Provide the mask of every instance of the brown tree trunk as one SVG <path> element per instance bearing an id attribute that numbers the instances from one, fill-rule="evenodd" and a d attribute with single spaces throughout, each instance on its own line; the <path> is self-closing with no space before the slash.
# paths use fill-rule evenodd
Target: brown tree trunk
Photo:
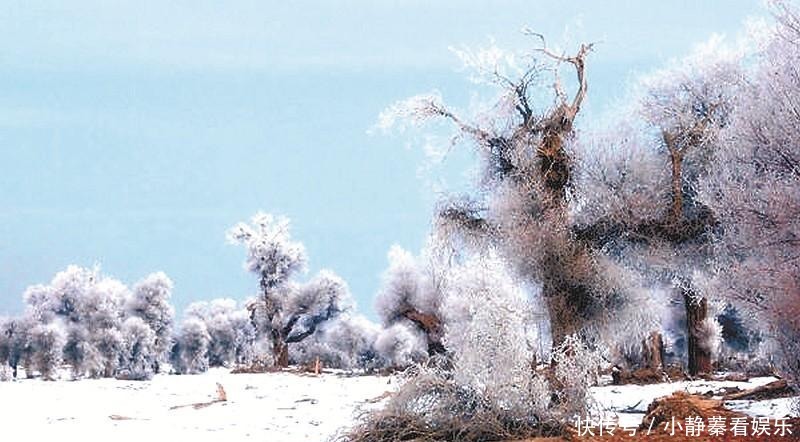
<path id="1" fill-rule="evenodd" d="M 432 314 L 422 313 L 415 310 L 408 310 L 401 315 L 416 324 L 426 335 L 429 356 L 433 356 L 437 354 L 445 354 L 445 349 L 442 340 L 443 331 L 441 321 L 438 317 Z"/>
<path id="2" fill-rule="evenodd" d="M 552 344 L 552 349 L 556 349 L 563 344 L 567 336 L 578 334 L 580 330 L 591 318 L 586 312 L 584 295 L 582 297 L 580 293 L 577 297 L 575 293 L 581 291 L 573 287 L 569 287 L 561 285 L 557 285 L 543 284 L 543 291 L 544 299 L 548 312 Z"/>
<path id="3" fill-rule="evenodd" d="M 671 214 L 674 222 L 677 222 L 681 220 L 683 213 L 683 201 L 682 178 L 682 155 L 677 152 L 671 152 L 672 178 L 672 210 Z"/>
<path id="4" fill-rule="evenodd" d="M 274 367 L 281 368 L 285 368 L 289 366 L 289 361 L 288 346 L 284 340 L 279 337 L 277 338 L 273 338 L 273 347 Z"/>
<path id="5" fill-rule="evenodd" d="M 691 376 L 695 376 L 699 374 L 710 373 L 712 369 L 711 355 L 707 343 L 703 342 L 703 337 L 704 322 L 707 317 L 707 302 L 705 298 L 698 297 L 690 287 L 682 288 L 687 320 L 687 339 L 688 371 Z M 664 132 L 663 137 L 670 154 L 672 169 L 672 213 L 673 229 L 679 229 L 683 220 L 683 205 L 682 164 L 684 152 L 677 145 L 675 136 Z"/>
<path id="6" fill-rule="evenodd" d="M 706 299 L 697 297 L 691 289 L 684 289 L 683 294 L 687 318 L 687 337 L 688 371 L 691 376 L 696 376 L 700 374 L 706 374 L 712 372 L 712 358 L 707 344 L 703 342 L 704 328 L 704 322 L 707 318 L 708 310 Z"/>
<path id="7" fill-rule="evenodd" d="M 563 309 L 554 297 L 549 298 L 545 298 L 548 311 L 552 344 L 552 349 L 554 350 L 562 344 L 567 336 L 574 332 L 569 325 L 569 321 L 564 320 L 563 316 L 565 313 Z"/>
<path id="8" fill-rule="evenodd" d="M 664 354 L 663 339 L 661 333 L 655 331 L 643 340 L 643 350 L 645 367 L 650 369 L 661 370 L 664 368 Z"/>
<path id="9" fill-rule="evenodd" d="M 542 296 L 547 309 L 550 321 L 552 344 L 554 349 L 562 344 L 567 336 L 578 334 L 586 327 L 603 320 L 602 313 L 605 307 L 600 304 L 590 289 L 592 283 L 591 276 L 596 270 L 595 266 L 587 257 L 587 252 L 582 244 L 575 244 L 571 251 L 556 250 L 548 251 L 544 259 L 542 291 Z"/>
<path id="10" fill-rule="evenodd" d="M 671 176 L 672 198 L 671 216 L 673 222 L 677 225 L 681 220 L 683 216 L 683 199 L 682 172 L 683 152 L 677 145 L 676 137 L 666 131 L 661 134 L 670 156 L 671 164 Z"/>

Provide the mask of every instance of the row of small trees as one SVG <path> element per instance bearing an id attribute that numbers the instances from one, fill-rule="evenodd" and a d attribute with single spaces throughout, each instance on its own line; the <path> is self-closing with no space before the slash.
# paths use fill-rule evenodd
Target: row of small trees
<path id="1" fill-rule="evenodd" d="M 21 317 L 0 319 L 0 363 L 9 367 L 15 378 L 21 365 L 30 377 L 35 370 L 47 379 L 55 378 L 62 363 L 70 366 L 73 377 L 89 376 L 94 377 L 115 376 L 132 379 L 148 379 L 167 360 L 171 347 L 174 310 L 168 302 L 173 283 L 162 273 L 152 274 L 137 283 L 132 290 L 117 280 L 103 276 L 98 270 L 70 266 L 65 270 L 58 273 L 49 284 L 31 286 L 24 294 L 26 309 Z"/>
<path id="2" fill-rule="evenodd" d="M 325 366 L 348 369 L 375 370 L 390 367 L 404 367 L 427 356 L 424 335 L 412 327 L 387 320 L 384 328 L 355 313 L 353 300 L 346 283 L 331 271 L 324 270 L 307 282 L 299 283 L 293 279 L 302 269 L 307 259 L 302 244 L 291 239 L 288 220 L 258 213 L 249 224 L 238 224 L 230 233 L 231 240 L 245 244 L 248 256 L 245 266 L 259 276 L 260 296 L 238 303 L 230 298 L 189 304 L 178 327 L 170 300 L 174 283 L 163 273 L 153 273 L 130 287 L 93 269 L 71 266 L 55 275 L 51 282 L 29 287 L 24 294 L 25 312 L 16 318 L 0 318 L 0 374 L 4 377 L 16 377 L 21 366 L 29 377 L 37 374 L 46 379 L 57 378 L 61 367 L 69 367 L 71 377 L 114 377 L 137 380 L 148 379 L 167 368 L 178 374 L 201 373 L 214 366 L 246 366 L 257 363 L 285 367 L 290 363 L 304 364 L 320 359 Z"/>

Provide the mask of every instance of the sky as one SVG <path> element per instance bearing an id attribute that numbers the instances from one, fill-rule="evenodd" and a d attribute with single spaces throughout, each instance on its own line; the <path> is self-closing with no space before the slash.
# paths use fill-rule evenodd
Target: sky
<path id="1" fill-rule="evenodd" d="M 28 285 L 47 282 L 68 265 L 99 266 L 102 272 L 130 284 L 154 271 L 165 271 L 175 282 L 173 301 L 180 311 L 192 301 L 226 297 L 242 300 L 257 293 L 257 279 L 243 270 L 244 249 L 226 242 L 225 230 L 261 210 L 291 218 L 293 238 L 304 242 L 310 258 L 308 278 L 321 269 L 330 268 L 347 280 L 361 312 L 374 319 L 373 302 L 392 243 L 418 252 L 429 229 L 434 205 L 443 188 L 457 188 L 468 176 L 469 155 L 455 153 L 450 166 L 427 171 L 419 135 L 375 133 L 372 129 L 381 110 L 406 97 L 435 90 L 456 106 L 468 107 L 473 88 L 451 47 L 496 45 L 513 50 L 532 49 L 535 42 L 520 32 L 525 26 L 547 35 L 549 44 L 567 49 L 583 41 L 597 43 L 588 63 L 589 97 L 577 124 L 590 126 L 623 102 L 635 78 L 684 55 L 716 33 L 732 39 L 750 17 L 769 16 L 760 0 L 676 1 L 317 1 L 0 1 L 0 315 L 23 311 L 22 293 Z"/>

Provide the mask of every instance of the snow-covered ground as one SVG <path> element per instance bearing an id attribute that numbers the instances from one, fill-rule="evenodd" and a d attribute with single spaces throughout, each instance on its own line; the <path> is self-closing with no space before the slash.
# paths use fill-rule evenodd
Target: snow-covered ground
<path id="1" fill-rule="evenodd" d="M 148 382 L 123 381 L 110 379 L 47 382 L 36 379 L 0 383 L 0 430 L 3 440 L 30 440 L 95 441 L 160 441 L 179 437 L 188 441 L 212 441 L 321 442 L 327 440 L 352 423 L 358 412 L 381 406 L 384 396 L 398 387 L 396 378 L 377 376 L 348 377 L 338 372 L 316 376 L 291 373 L 231 374 L 224 370 L 217 369 L 203 375 L 187 376 L 160 375 Z M 771 382 L 775 378 L 756 378 L 746 382 L 693 381 L 641 386 L 635 385 L 594 387 L 592 391 L 596 404 L 608 414 L 619 416 L 619 426 L 634 426 L 639 424 L 648 405 L 655 399 L 681 390 L 693 393 L 719 392 L 724 387 L 750 388 Z M 728 407 L 756 416 L 784 417 L 791 414 L 791 398 L 765 401 L 734 401 L 726 403 Z M 223 386 L 228 400 L 197 409 L 190 404 L 212 401 L 217 397 L 217 382 Z"/>
<path id="2" fill-rule="evenodd" d="M 695 394 L 704 394 L 711 391 L 714 399 L 720 399 L 725 388 L 737 387 L 742 390 L 754 388 L 775 381 L 775 377 L 757 377 L 745 382 L 721 381 L 687 381 L 647 385 L 625 385 L 619 386 L 613 385 L 594 387 L 592 391 L 596 409 L 602 410 L 607 414 L 618 416 L 620 426 L 638 426 L 641 422 L 649 404 L 659 397 L 667 396 L 677 391 L 684 391 Z M 741 400 L 724 402 L 727 408 L 745 413 L 752 416 L 779 418 L 795 415 L 792 412 L 792 401 L 796 398 L 785 398 L 760 401 Z"/>
<path id="3" fill-rule="evenodd" d="M 251 440 L 275 442 L 323 441 L 336 434 L 337 430 L 350 425 L 358 411 L 381 405 L 373 400 L 396 387 L 396 382 L 390 377 L 369 376 L 349 377 L 339 374 L 324 374 L 318 377 L 291 373 L 245 374 L 231 374 L 224 370 L 213 370 L 203 375 L 187 376 L 160 375 L 147 382 L 123 381 L 111 379 L 48 382 L 37 380 L 0 382 L 0 430 L 3 440 L 117 441 L 151 441 L 172 440 L 176 437 L 189 441 L 244 441 Z M 217 382 L 224 386 L 228 400 L 197 409 L 191 406 L 170 409 L 177 406 L 210 401 L 217 397 Z"/>

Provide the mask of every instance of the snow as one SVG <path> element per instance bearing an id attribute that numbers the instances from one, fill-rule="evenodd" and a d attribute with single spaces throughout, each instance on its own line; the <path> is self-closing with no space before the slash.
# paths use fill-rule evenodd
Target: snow
<path id="1" fill-rule="evenodd" d="M 351 424 L 359 411 L 381 406 L 375 399 L 396 388 L 396 381 L 391 377 L 369 376 L 348 377 L 342 373 L 325 374 L 317 376 L 284 372 L 263 374 L 230 374 L 226 370 L 216 369 L 202 375 L 182 376 L 157 375 L 152 381 L 139 382 L 108 379 L 47 382 L 36 379 L 0 383 L 0 413 L 4 437 L 44 440 L 54 436 L 60 440 L 114 440 L 123 441 L 164 440 L 172 434 L 193 441 L 244 440 L 275 441 L 324 441 Z M 228 400 L 197 409 L 191 406 L 174 409 L 170 407 L 211 401 L 217 397 L 217 382 L 224 387 Z"/>
<path id="2" fill-rule="evenodd" d="M 639 425 L 645 415 L 648 405 L 658 398 L 669 395 L 677 391 L 684 391 L 695 394 L 704 394 L 712 390 L 714 399 L 720 399 L 723 394 L 722 390 L 726 388 L 737 387 L 743 390 L 765 385 L 777 379 L 773 377 L 755 377 L 746 382 L 722 381 L 707 381 L 703 380 L 645 385 L 612 385 L 592 387 L 592 396 L 595 402 L 593 409 L 598 413 L 610 414 L 618 418 L 618 425 L 631 427 Z M 729 401 L 724 404 L 729 408 L 753 416 L 780 418 L 792 415 L 792 404 L 793 398 L 759 401 Z"/>
<path id="3" fill-rule="evenodd" d="M 232 374 L 223 369 L 213 369 L 202 375 L 158 375 L 153 380 L 141 382 L 110 379 L 47 382 L 37 379 L 0 382 L 0 417 L 4 439 L 44 440 L 53 436 L 59 440 L 120 441 L 164 440 L 174 435 L 190 441 L 243 441 L 252 440 L 276 442 L 302 441 L 319 442 L 329 440 L 351 425 L 359 413 L 382 406 L 387 392 L 395 391 L 398 386 L 397 378 L 382 376 L 349 376 L 341 372 L 326 373 L 319 376 L 286 372 L 259 374 Z M 648 405 L 655 399 L 679 390 L 694 393 L 716 392 L 721 396 L 723 388 L 737 387 L 744 390 L 775 381 L 774 377 L 761 377 L 745 382 L 715 381 L 693 381 L 646 385 L 600 386 L 591 388 L 595 410 L 616 418 L 619 426 L 639 426 Z M 792 398 L 758 401 L 727 401 L 725 406 L 750 415 L 774 418 L 792 415 Z M 223 386 L 228 400 L 195 409 L 192 404 L 213 401 L 217 396 L 217 382 Z"/>
<path id="4" fill-rule="evenodd" d="M 797 398 L 793 397 L 789 398 L 783 398 L 755 401 L 746 400 L 728 401 L 724 403 L 725 407 L 735 411 L 739 411 L 755 417 L 767 417 L 771 418 L 794 417 L 796 414 L 793 407 Z"/>

